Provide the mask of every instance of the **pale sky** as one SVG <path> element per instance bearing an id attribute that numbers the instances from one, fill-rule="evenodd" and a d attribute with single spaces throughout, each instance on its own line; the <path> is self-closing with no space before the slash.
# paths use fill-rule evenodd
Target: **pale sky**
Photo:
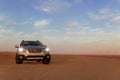
<path id="1" fill-rule="evenodd" d="M 76 54 L 74 53 L 81 54 L 120 54 L 120 4 L 120 0 L 0 0 L 0 51 L 15 51 L 14 45 L 20 43 L 20 41 L 25 40 L 39 40 L 45 44 L 50 48 L 51 52 L 57 54 L 57 53 L 62 54 L 70 54 L 68 53 Z"/>

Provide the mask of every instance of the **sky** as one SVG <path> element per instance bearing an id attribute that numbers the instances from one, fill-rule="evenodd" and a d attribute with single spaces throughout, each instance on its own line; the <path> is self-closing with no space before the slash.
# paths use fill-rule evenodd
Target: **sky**
<path id="1" fill-rule="evenodd" d="M 53 54 L 111 54 L 113 55 L 120 54 L 120 4 L 120 0 L 0 0 L 0 51 L 15 51 L 14 45 L 18 44 L 23 40 L 39 40 L 48 46 Z"/>

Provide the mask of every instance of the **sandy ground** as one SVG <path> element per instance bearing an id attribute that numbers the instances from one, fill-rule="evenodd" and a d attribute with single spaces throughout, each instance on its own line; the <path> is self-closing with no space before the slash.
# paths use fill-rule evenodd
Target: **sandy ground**
<path id="1" fill-rule="evenodd" d="M 52 55 L 52 60 L 50 64 L 49 65 L 45 65 L 41 63 L 37 63 L 36 61 L 29 62 L 31 61 L 24 62 L 23 64 L 16 64 L 15 61 L 15 53 L 6 52 L 0 52 L 0 80 L 120 80 L 120 57 L 116 57 L 98 56 L 89 56 L 71 55 Z"/>

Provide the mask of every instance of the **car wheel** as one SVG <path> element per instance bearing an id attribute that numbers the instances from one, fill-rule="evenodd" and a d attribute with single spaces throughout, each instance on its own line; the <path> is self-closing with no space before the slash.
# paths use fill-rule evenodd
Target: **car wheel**
<path id="1" fill-rule="evenodd" d="M 45 55 L 42 61 L 43 64 L 49 64 L 51 59 L 51 58 L 50 54 L 46 54 L 48 55 Z"/>
<path id="2" fill-rule="evenodd" d="M 16 64 L 22 64 L 23 62 L 23 60 L 21 59 L 19 59 L 19 55 L 16 55 L 16 60 L 15 58 Z"/>

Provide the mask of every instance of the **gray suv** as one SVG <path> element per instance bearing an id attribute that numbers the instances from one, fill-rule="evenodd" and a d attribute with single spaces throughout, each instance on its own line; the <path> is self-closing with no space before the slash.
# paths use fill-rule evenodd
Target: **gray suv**
<path id="1" fill-rule="evenodd" d="M 15 61 L 16 61 L 17 64 L 22 64 L 24 60 L 37 60 L 37 62 L 43 61 L 41 62 L 44 64 L 49 64 L 51 59 L 49 48 L 45 45 L 42 44 L 39 40 L 35 41 L 27 41 L 21 40 L 23 41 L 19 44 L 21 45 L 15 45 L 15 48 L 17 48 Z"/>

